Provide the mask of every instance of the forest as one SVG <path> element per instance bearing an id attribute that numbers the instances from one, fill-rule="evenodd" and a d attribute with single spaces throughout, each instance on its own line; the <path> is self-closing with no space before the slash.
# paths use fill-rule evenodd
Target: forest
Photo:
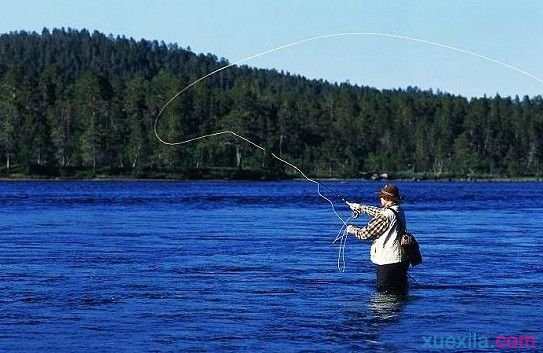
<path id="1" fill-rule="evenodd" d="M 267 179 L 300 177 L 297 172 L 271 158 L 272 152 L 297 165 L 308 175 L 321 178 L 364 178 L 385 174 L 392 178 L 497 178 L 540 177 L 543 170 L 543 100 L 541 96 L 468 98 L 439 91 L 422 90 L 414 86 L 400 89 L 381 90 L 370 87 L 310 79 L 283 71 L 236 66 L 211 77 L 179 97 L 160 119 L 159 131 L 165 140 L 177 141 L 220 130 L 232 130 L 266 147 L 265 153 L 242 141 L 225 136 L 176 147 L 162 145 L 154 136 L 153 123 L 160 109 L 171 96 L 193 81 L 216 69 L 229 64 L 228 60 L 211 54 L 196 54 L 189 48 L 152 40 L 138 40 L 88 30 L 63 29 L 44 29 L 41 33 L 20 31 L 0 35 L 0 176 L 5 178 L 36 177 L 94 178 L 98 177 Z"/>

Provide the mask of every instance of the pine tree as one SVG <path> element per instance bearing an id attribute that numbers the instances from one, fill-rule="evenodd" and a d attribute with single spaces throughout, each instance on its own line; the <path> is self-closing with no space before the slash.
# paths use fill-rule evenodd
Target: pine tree
<path id="1" fill-rule="evenodd" d="M 135 77 L 127 83 L 126 94 L 124 98 L 124 111 L 127 117 L 126 121 L 128 131 L 123 143 L 124 153 L 123 153 L 133 171 L 141 170 L 146 162 L 145 156 L 149 151 L 150 148 L 144 120 L 144 115 L 146 111 L 145 100 L 145 95 L 146 91 L 145 82 L 142 77 Z"/>
<path id="2" fill-rule="evenodd" d="M 99 79 L 94 73 L 86 73 L 75 83 L 74 92 L 74 100 L 76 104 L 76 115 L 79 122 L 77 127 L 80 131 L 79 140 L 82 161 L 83 165 L 92 167 L 94 173 L 100 165 L 103 158 L 104 148 L 103 138 L 107 133 L 105 123 L 108 112 L 108 103 L 103 99 Z"/>
<path id="3" fill-rule="evenodd" d="M 19 115 L 15 102 L 17 96 L 16 89 L 6 83 L 0 84 L 0 143 L 5 161 L 5 166 L 8 174 L 13 164 L 13 159 L 16 153 L 17 142 L 17 133 L 16 129 L 18 125 Z"/>

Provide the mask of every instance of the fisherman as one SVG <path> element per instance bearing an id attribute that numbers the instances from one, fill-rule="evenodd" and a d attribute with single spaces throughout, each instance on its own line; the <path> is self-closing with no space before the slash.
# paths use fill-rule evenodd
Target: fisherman
<path id="1" fill-rule="evenodd" d="M 355 218 L 364 213 L 372 217 L 366 226 L 361 228 L 349 224 L 346 232 L 361 240 L 372 240 L 370 260 L 376 265 L 377 283 L 377 290 L 380 292 L 398 294 L 406 294 L 408 289 L 407 273 L 409 266 L 409 262 L 401 243 L 403 231 L 406 223 L 404 213 L 400 206 L 401 199 L 399 190 L 395 185 L 387 184 L 377 193 L 382 207 L 378 207 L 346 202 L 352 211 Z"/>

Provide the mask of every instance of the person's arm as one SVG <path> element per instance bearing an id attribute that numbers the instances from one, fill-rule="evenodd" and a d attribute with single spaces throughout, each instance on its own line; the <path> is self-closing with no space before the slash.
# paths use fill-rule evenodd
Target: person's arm
<path id="1" fill-rule="evenodd" d="M 357 238 L 361 240 L 374 240 L 380 237 L 383 233 L 389 226 L 389 222 L 388 218 L 381 214 L 376 217 L 372 219 L 368 222 L 367 226 L 361 228 L 351 225 L 347 226 L 347 233 L 354 235 Z"/>
<path id="2" fill-rule="evenodd" d="M 368 214 L 369 216 L 376 217 L 381 217 L 385 218 L 383 212 L 384 209 L 382 208 L 366 205 L 360 205 L 361 207 L 361 212 Z"/>

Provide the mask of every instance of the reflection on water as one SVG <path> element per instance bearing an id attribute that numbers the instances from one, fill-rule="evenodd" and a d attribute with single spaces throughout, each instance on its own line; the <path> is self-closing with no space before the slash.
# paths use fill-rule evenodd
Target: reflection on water
<path id="1" fill-rule="evenodd" d="M 383 331 L 392 325 L 400 321 L 402 316 L 402 312 L 408 302 L 408 296 L 395 294 L 389 294 L 376 292 L 370 295 L 368 299 L 353 303 L 346 308 L 343 313 L 344 319 L 339 329 L 338 341 L 348 344 L 351 351 L 358 351 L 370 349 L 375 352 L 396 352 L 395 348 L 386 343 L 382 336 Z"/>
<path id="2" fill-rule="evenodd" d="M 382 293 L 377 292 L 369 298 L 368 307 L 372 315 L 374 321 L 377 325 L 381 324 L 382 325 L 395 322 L 399 319 L 402 309 L 406 303 L 408 298 L 406 295 Z"/>

